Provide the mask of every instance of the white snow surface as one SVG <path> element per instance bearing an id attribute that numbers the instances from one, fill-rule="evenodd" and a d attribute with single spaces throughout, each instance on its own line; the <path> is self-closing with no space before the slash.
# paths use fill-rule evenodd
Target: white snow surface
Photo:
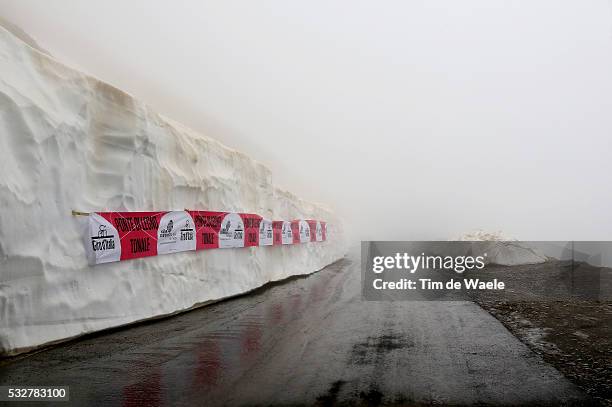
<path id="1" fill-rule="evenodd" d="M 244 155 L 162 116 L 131 96 L 103 82 L 64 65 L 52 57 L 33 48 L 0 27 L 0 219 L 0 354 L 10 355 L 80 335 L 173 313 L 207 302 L 247 292 L 268 282 L 321 269 L 345 255 L 345 245 L 340 222 L 329 209 L 303 200 L 274 186 L 270 171 L 263 165 Z M 89 267 L 81 236 L 85 219 L 71 216 L 71 209 L 87 211 L 116 211 L 181 210 L 185 208 L 256 213 L 270 219 L 317 219 L 329 222 L 327 241 L 294 245 L 212 250 L 172 254 Z"/>
<path id="2" fill-rule="evenodd" d="M 517 239 L 509 237 L 502 231 L 488 232 L 478 229 L 471 232 L 466 233 L 461 236 L 455 240 L 462 241 L 516 241 Z"/>
<path id="3" fill-rule="evenodd" d="M 501 231 L 493 232 L 486 232 L 481 230 L 477 230 L 472 232 L 465 234 L 455 240 L 462 241 L 473 241 L 478 243 L 472 246 L 472 250 L 477 251 L 478 256 L 487 253 L 486 262 L 487 263 L 511 266 L 515 265 L 536 264 L 547 262 L 547 257 L 534 247 L 530 247 L 526 244 L 515 239 L 507 236 Z"/>

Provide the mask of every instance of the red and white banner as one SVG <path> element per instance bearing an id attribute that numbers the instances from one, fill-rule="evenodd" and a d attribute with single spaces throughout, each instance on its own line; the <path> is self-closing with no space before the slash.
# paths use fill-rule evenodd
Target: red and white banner
<path id="1" fill-rule="evenodd" d="M 310 241 L 310 228 L 307 221 L 303 220 L 295 220 L 291 222 L 291 227 L 293 235 L 293 243 L 305 243 Z"/>
<path id="2" fill-rule="evenodd" d="M 323 241 L 323 231 L 322 227 L 321 222 L 320 222 L 316 220 L 309 220 L 305 221 L 307 222 L 310 228 L 310 241 L 313 242 L 319 242 Z"/>
<path id="3" fill-rule="evenodd" d="M 273 245 L 282 245 L 293 244 L 293 234 L 290 222 L 286 221 L 273 221 Z"/>
<path id="4" fill-rule="evenodd" d="M 88 256 L 90 263 L 97 264 L 157 255 L 157 235 L 161 218 L 166 212 L 103 212 L 89 215 L 89 235 Z"/>
<path id="5" fill-rule="evenodd" d="M 194 220 L 196 228 L 196 246 L 198 250 L 202 249 L 223 248 L 235 248 L 255 246 L 259 246 L 260 225 L 262 217 L 255 214 L 236 213 L 205 211 L 188 211 Z"/>
<path id="6" fill-rule="evenodd" d="M 326 241 L 327 223 L 314 220 L 272 221 L 255 214 L 206 211 L 170 211 L 168 212 L 100 212 L 90 214 L 88 218 L 86 245 L 88 261 L 92 265 L 170 253 L 218 248 L 235 248 L 256 246 L 285 245 L 299 243 Z"/>

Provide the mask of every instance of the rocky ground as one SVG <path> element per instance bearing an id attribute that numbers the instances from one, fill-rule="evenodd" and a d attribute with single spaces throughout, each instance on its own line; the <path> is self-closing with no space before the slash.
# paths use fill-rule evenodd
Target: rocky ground
<path id="1" fill-rule="evenodd" d="M 601 404 L 605 406 L 612 406 L 612 303 L 609 299 L 610 269 L 601 269 L 584 265 L 572 265 L 568 263 L 551 262 L 551 264 L 523 266 L 490 268 L 488 272 L 508 282 L 511 289 L 502 297 L 490 293 L 478 295 L 474 300 L 506 326 L 513 334 Z M 561 283 L 551 284 L 553 280 Z"/>
<path id="2" fill-rule="evenodd" d="M 480 305 L 498 319 L 515 335 L 534 351 L 542 356 L 544 360 L 555 367 L 594 398 L 600 401 L 602 405 L 612 406 L 612 302 L 565 301 L 545 302 L 478 301 Z"/>

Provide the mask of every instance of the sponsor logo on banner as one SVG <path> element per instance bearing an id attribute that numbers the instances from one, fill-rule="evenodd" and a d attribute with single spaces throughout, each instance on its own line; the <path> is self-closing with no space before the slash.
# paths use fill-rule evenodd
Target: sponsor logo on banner
<path id="1" fill-rule="evenodd" d="M 327 233 L 327 223 L 325 222 L 320 222 L 321 226 L 321 241 L 326 241 Z"/>
<path id="2" fill-rule="evenodd" d="M 304 243 L 310 241 L 310 229 L 307 222 L 304 220 L 295 220 L 291 222 L 291 226 L 293 235 L 293 243 Z"/>
<path id="3" fill-rule="evenodd" d="M 259 232 L 259 245 L 261 246 L 274 245 L 273 228 L 273 224 L 272 220 L 262 219 L 260 223 Z"/>
<path id="4" fill-rule="evenodd" d="M 299 223 L 299 237 L 300 243 L 305 243 L 310 241 L 311 240 L 310 233 L 310 228 L 308 223 L 304 220 L 300 220 Z"/>
<path id="5" fill-rule="evenodd" d="M 316 232 L 318 227 L 320 230 L 320 225 L 318 221 L 314 220 L 306 220 L 310 229 L 310 241 L 313 242 L 319 241 L 321 240 L 317 240 Z"/>
<path id="6" fill-rule="evenodd" d="M 157 242 L 158 238 L 157 234 L 161 217 L 167 212 L 103 212 L 98 214 L 112 224 L 117 231 L 119 236 L 121 249 L 121 260 L 131 259 L 157 255 Z"/>
<path id="7" fill-rule="evenodd" d="M 174 211 L 167 213 L 161 218 L 158 233 L 157 248 L 158 254 L 164 254 L 176 252 L 196 250 L 196 240 L 195 235 L 194 222 L 190 215 L 184 211 Z"/>
<path id="8" fill-rule="evenodd" d="M 281 225 L 281 244 L 285 245 L 289 244 L 293 244 L 293 231 L 291 227 L 291 223 L 287 221 L 280 221 Z"/>
<path id="9" fill-rule="evenodd" d="M 245 232 L 244 223 L 240 215 L 236 213 L 230 213 L 225 216 L 221 224 L 221 228 L 218 235 L 219 243 L 219 248 L 236 248 L 245 246 Z"/>
<path id="10" fill-rule="evenodd" d="M 249 214 L 241 213 L 239 214 L 242 219 L 244 227 L 244 235 L 245 237 L 244 242 L 245 242 L 244 246 L 247 247 L 255 246 L 259 246 L 259 230 L 262 218 L 261 216 L 254 214 Z"/>
<path id="11" fill-rule="evenodd" d="M 89 264 L 93 265 L 118 261 L 121 259 L 121 246 L 118 232 L 111 223 L 96 213 L 91 213 L 88 218 L 88 233 L 86 237 L 86 249 Z"/>
<path id="12" fill-rule="evenodd" d="M 317 221 L 316 220 L 315 231 L 315 235 L 313 241 L 319 242 L 323 241 L 323 234 L 321 222 Z"/>

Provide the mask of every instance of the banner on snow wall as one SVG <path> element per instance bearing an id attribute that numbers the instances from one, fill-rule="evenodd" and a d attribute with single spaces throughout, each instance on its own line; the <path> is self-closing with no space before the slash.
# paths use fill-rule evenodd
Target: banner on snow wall
<path id="1" fill-rule="evenodd" d="M 235 248 L 256 246 L 260 246 L 260 226 L 263 218 L 255 214 L 250 214 L 226 212 L 200 211 L 187 211 L 194 220 L 196 229 L 196 247 L 198 250 L 202 249 L 225 248 Z"/>
<path id="2" fill-rule="evenodd" d="M 273 221 L 273 245 L 282 245 L 293 244 L 293 233 L 291 225 L 291 222 L 285 221 Z"/>
<path id="3" fill-rule="evenodd" d="M 276 221 L 267 220 L 256 214 L 206 211 L 170 211 L 168 212 L 100 212 L 90 214 L 88 218 L 87 233 L 85 237 L 88 260 L 92 265 L 170 253 L 217 248 L 232 248 L 291 244 L 326 240 L 327 223 L 314 220 Z"/>
<path id="4" fill-rule="evenodd" d="M 316 220 L 309 220 L 305 221 L 307 222 L 310 228 L 310 241 L 313 242 L 319 242 L 323 241 L 323 228 L 321 222 Z"/>
<path id="5" fill-rule="evenodd" d="M 305 243 L 311 241 L 310 232 L 310 228 L 308 222 L 304 220 L 295 220 L 291 222 L 291 226 L 293 237 L 293 244 L 300 243 Z"/>
<path id="6" fill-rule="evenodd" d="M 171 212 L 102 212 L 90 214 L 88 221 L 88 230 L 86 245 L 89 264 L 98 264 L 177 252 L 195 250 L 196 246 L 194 227 L 194 221 L 186 211 L 173 211 Z"/>
<path id="7" fill-rule="evenodd" d="M 259 230 L 259 246 L 264 246 L 273 245 L 274 241 L 273 234 L 273 221 L 266 219 L 261 219 Z"/>

